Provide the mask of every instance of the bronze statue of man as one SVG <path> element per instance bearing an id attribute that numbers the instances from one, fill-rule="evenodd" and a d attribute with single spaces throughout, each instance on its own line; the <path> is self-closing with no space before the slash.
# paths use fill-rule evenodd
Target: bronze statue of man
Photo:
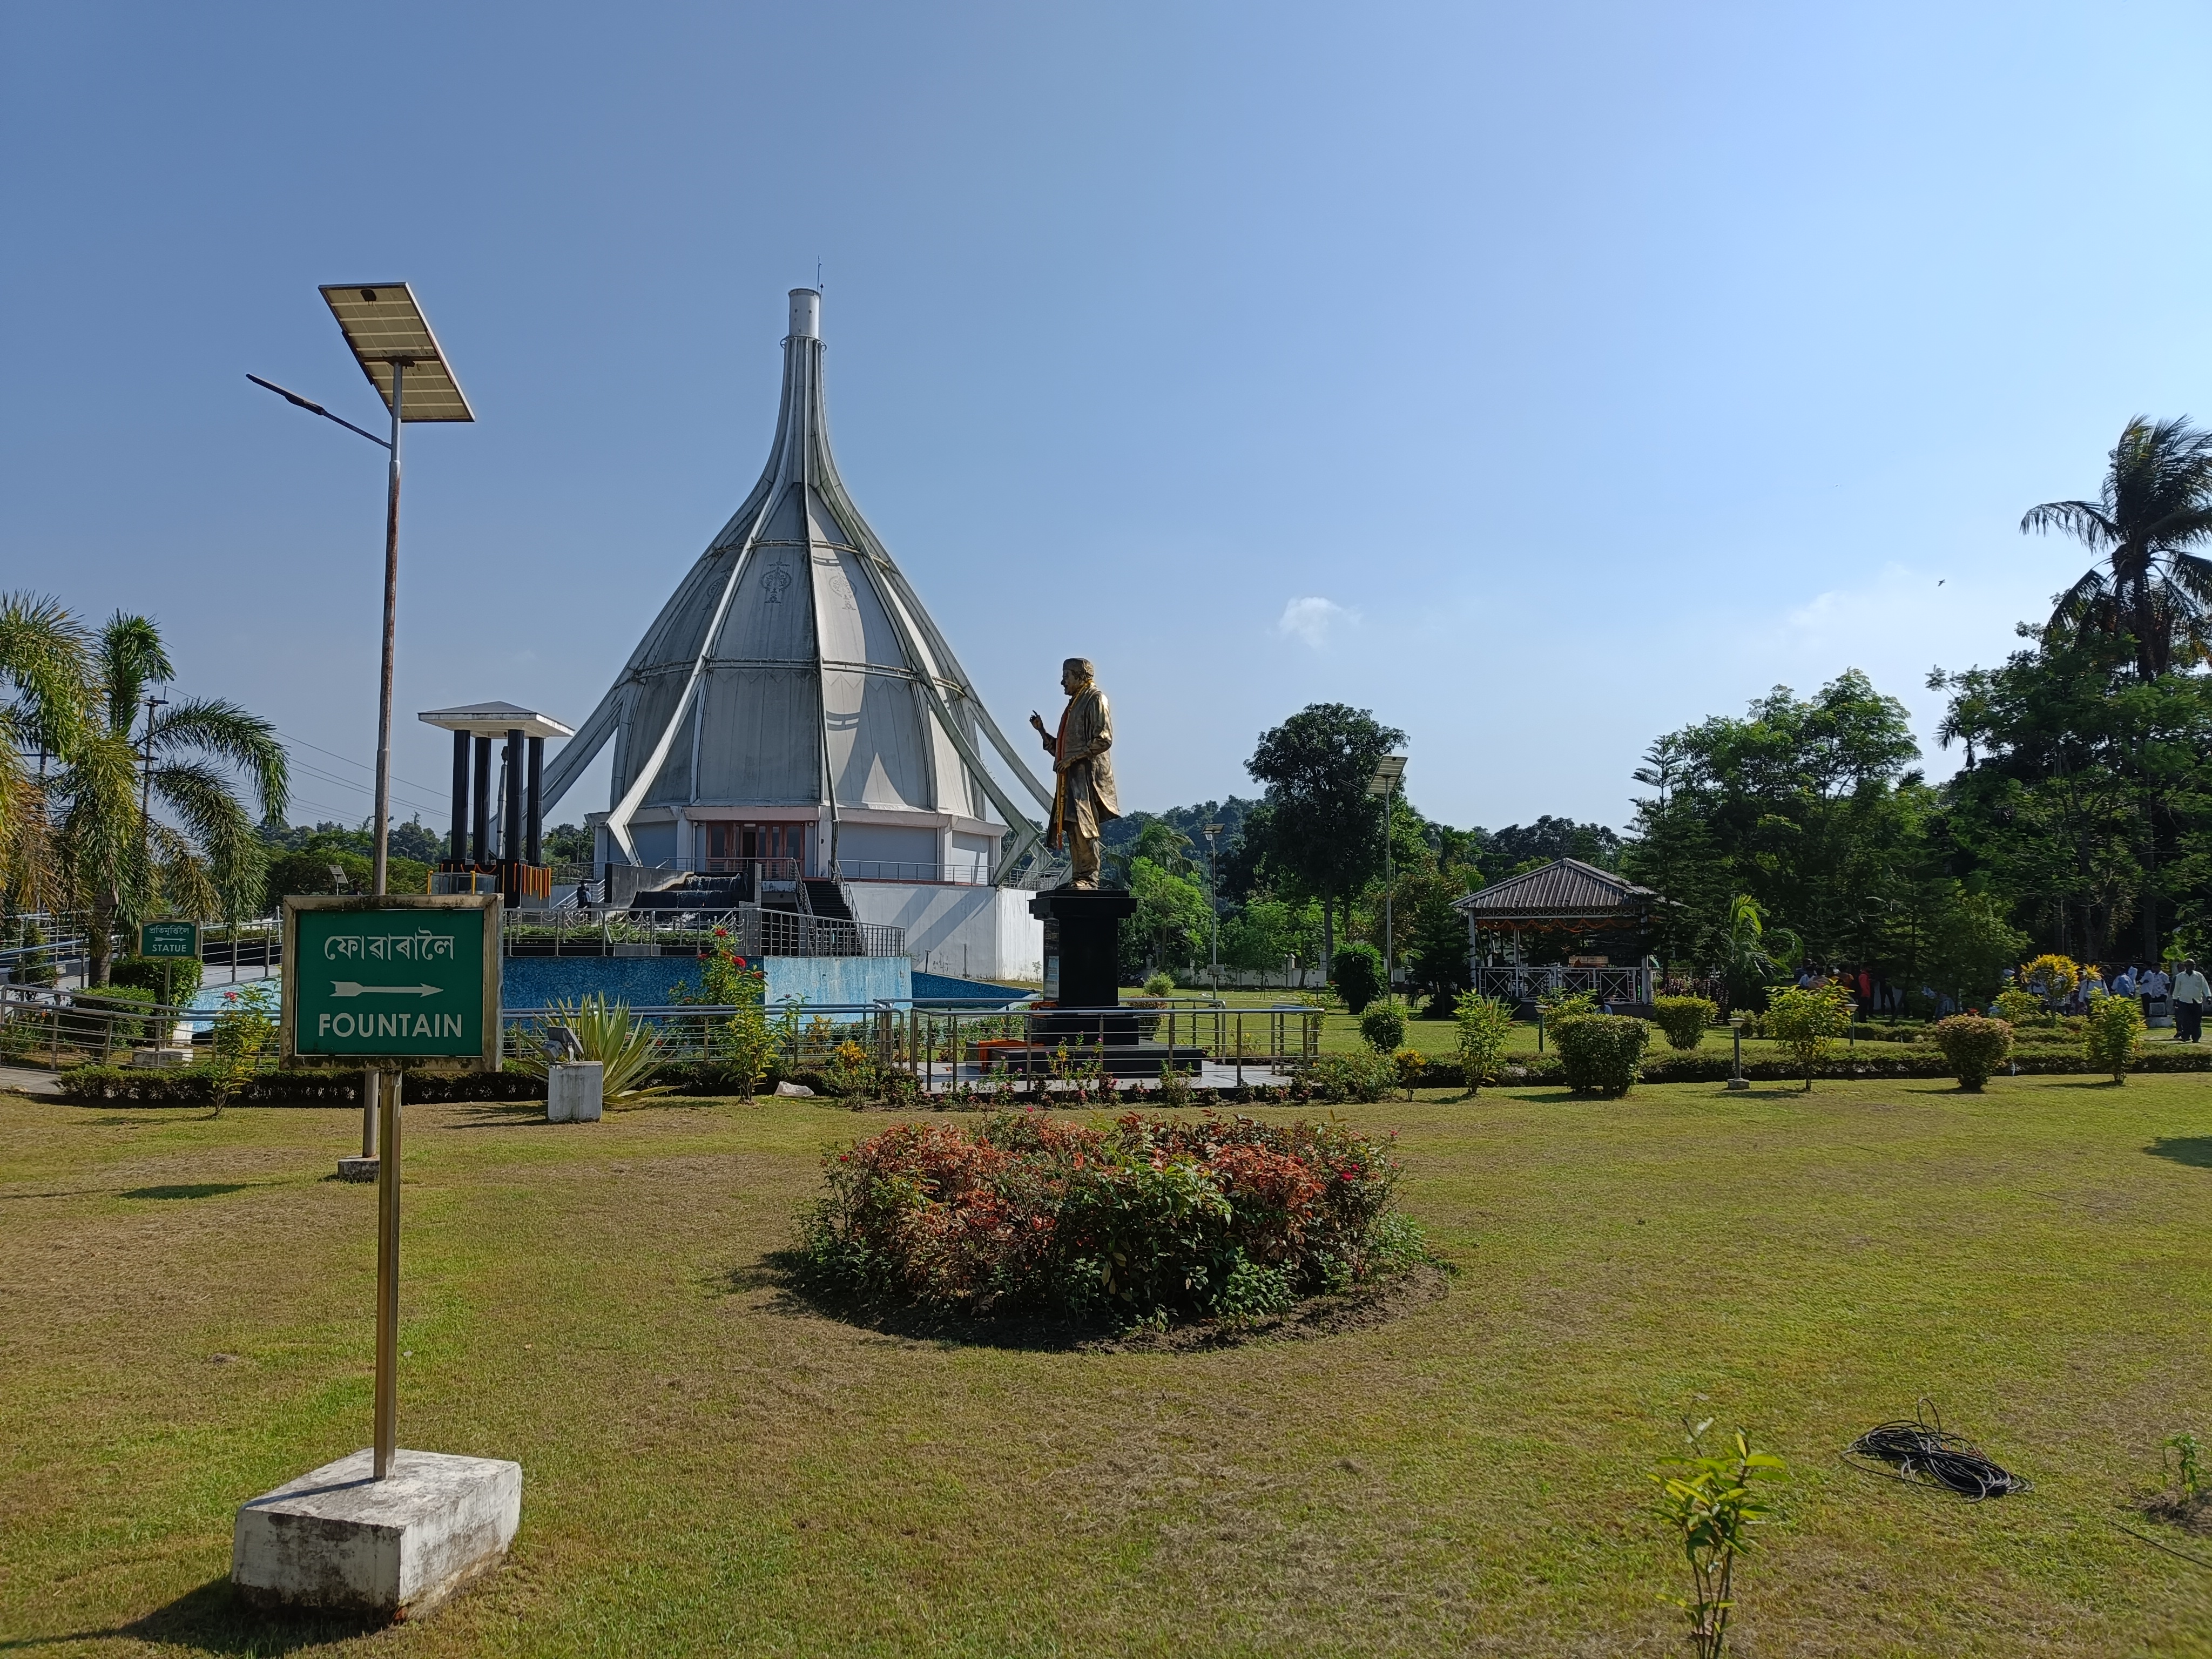
<path id="1" fill-rule="evenodd" d="M 1048 845 L 1054 850 L 1067 848 L 1072 866 L 1071 890 L 1091 890 L 1097 888 L 1102 826 L 1120 816 L 1110 753 L 1112 733 L 1108 701 L 1094 682 L 1092 664 L 1085 659 L 1072 658 L 1064 661 L 1061 684 L 1069 699 L 1054 736 L 1033 710 L 1030 720 L 1053 760 L 1057 780 Z"/>

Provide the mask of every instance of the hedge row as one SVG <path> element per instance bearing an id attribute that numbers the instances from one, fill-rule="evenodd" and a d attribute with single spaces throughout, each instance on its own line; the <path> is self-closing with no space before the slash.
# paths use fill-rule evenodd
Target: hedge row
<path id="1" fill-rule="evenodd" d="M 77 1104 L 207 1104 L 213 1100 L 211 1073 L 199 1067 L 158 1071 L 88 1066 L 59 1074 L 61 1097 Z M 358 1103 L 360 1075 L 357 1072 L 282 1071 L 259 1073 L 231 1093 L 230 1104 L 321 1106 Z M 542 1079 L 509 1070 L 500 1073 L 409 1074 L 404 1097 L 421 1103 L 542 1100 L 546 1091 Z M 1956 1075 L 1942 1055 L 1932 1051 L 1877 1054 L 1861 1052 L 1815 1066 L 1815 1079 L 1948 1079 Z M 1643 1060 L 1639 1080 L 1645 1083 L 1718 1083 L 1733 1074 L 1729 1057 L 1662 1052 Z M 659 1079 L 683 1096 L 726 1097 L 739 1091 L 725 1066 L 678 1062 L 664 1069 Z M 2129 1068 L 2137 1073 L 2212 1072 L 2212 1048 L 2161 1044 L 2136 1054 Z M 2020 1075 L 2104 1075 L 2077 1050 L 2027 1048 L 2014 1055 Z M 1557 1054 L 1522 1056 L 1491 1087 L 1565 1086 L 1564 1067 Z M 1744 1077 L 1759 1083 L 1798 1082 L 1804 1073 L 1790 1061 L 1761 1058 L 1744 1062 Z M 1458 1088 L 1465 1084 L 1455 1062 L 1431 1060 L 1413 1081 L 1416 1087 Z M 1316 1075 L 1314 1090 L 1293 1091 L 1296 1097 L 1358 1097 L 1369 1090 L 1341 1086 L 1334 1075 Z M 823 1096 L 834 1092 L 821 1075 L 802 1072 L 792 1079 Z M 759 1093 L 772 1093 L 783 1074 L 773 1068 L 756 1086 Z"/>
<path id="2" fill-rule="evenodd" d="M 1820 1063 L 1814 1068 L 1814 1079 L 1949 1079 L 1956 1074 L 1944 1057 L 1933 1050 L 1869 1054 L 1863 1048 L 1852 1055 Z M 1644 1083 L 1721 1082 L 1734 1075 L 1729 1056 L 1674 1054 L 1662 1051 L 1644 1059 L 1638 1080 Z M 2137 1053 L 2129 1064 L 2132 1073 L 2212 1072 L 2212 1048 L 2163 1044 Z M 2032 1047 L 2014 1051 L 2019 1075 L 2108 1075 L 2106 1069 L 2089 1064 L 2079 1048 L 2043 1049 Z M 1506 1067 L 1500 1085 L 1565 1084 L 1564 1066 L 1558 1054 L 1548 1053 L 1540 1056 L 1526 1056 Z M 1799 1082 L 1805 1073 L 1793 1060 L 1746 1059 L 1742 1075 L 1756 1082 Z M 1415 1081 L 1421 1087 L 1464 1087 L 1462 1071 L 1455 1062 L 1431 1060 Z"/>
<path id="3" fill-rule="evenodd" d="M 214 1100 L 212 1071 L 200 1066 L 161 1070 L 87 1066 L 60 1073 L 58 1081 L 61 1098 L 78 1104 L 206 1105 Z M 359 1103 L 361 1073 L 357 1071 L 303 1070 L 261 1072 L 236 1087 L 228 1097 L 230 1105 L 322 1106 Z M 545 1080 L 518 1070 L 490 1073 L 409 1073 L 404 1086 L 404 1100 L 427 1103 L 472 1101 L 538 1101 L 546 1097 Z M 684 1095 L 726 1097 L 739 1092 L 737 1081 L 726 1066 L 680 1061 L 664 1067 L 656 1080 Z M 773 1067 L 757 1086 L 759 1092 L 772 1092 L 783 1074 Z M 802 1073 L 795 1079 L 823 1094 L 830 1091 L 823 1078 Z"/>

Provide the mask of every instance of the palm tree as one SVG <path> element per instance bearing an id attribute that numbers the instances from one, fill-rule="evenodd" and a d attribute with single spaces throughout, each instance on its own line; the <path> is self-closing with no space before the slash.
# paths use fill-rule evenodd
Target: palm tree
<path id="1" fill-rule="evenodd" d="M 9 699 L 0 706 L 0 897 L 14 908 L 36 908 L 53 893 L 54 872 L 44 774 L 46 758 L 68 761 L 84 733 L 92 676 L 85 631 L 54 600 L 22 592 L 0 593 L 0 692 Z M 35 769 L 30 757 L 33 750 L 42 758 Z"/>
<path id="2" fill-rule="evenodd" d="M 228 701 L 191 698 L 147 710 L 142 729 L 133 735 L 149 684 L 170 681 L 174 674 L 157 629 L 148 618 L 117 613 L 102 629 L 93 653 L 93 719 L 53 791 L 64 804 L 57 828 L 60 866 L 76 901 L 92 911 L 90 980 L 104 984 L 108 979 L 111 931 L 163 911 L 236 921 L 260 902 L 265 856 L 253 813 L 240 799 L 232 773 L 245 773 L 264 818 L 283 816 L 289 788 L 286 756 L 270 722 Z"/>
<path id="3" fill-rule="evenodd" d="M 2139 416 L 2130 421 L 2111 453 L 2100 501 L 2063 501 L 2039 504 L 2023 516 L 2022 532 L 2061 530 L 2080 539 L 2102 560 L 2054 601 L 2052 629 L 2132 635 L 2139 678 L 2148 682 L 2172 668 L 2178 642 L 2195 654 L 2205 651 L 2212 614 L 2212 560 L 2189 550 L 2212 539 L 2212 433 L 2193 428 L 2185 417 L 2155 422 Z"/>

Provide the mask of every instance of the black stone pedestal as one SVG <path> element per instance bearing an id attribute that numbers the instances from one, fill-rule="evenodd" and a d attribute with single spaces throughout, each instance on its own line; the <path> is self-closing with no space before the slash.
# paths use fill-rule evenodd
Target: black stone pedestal
<path id="1" fill-rule="evenodd" d="M 1055 1061 L 1053 1051 L 1063 1049 L 1077 1065 L 1097 1064 L 1115 1077 L 1152 1078 L 1164 1064 L 1194 1072 L 1204 1060 L 1204 1050 L 1140 1040 L 1140 1030 L 1157 1023 L 1158 1016 L 1121 1010 L 1119 1004 L 1118 939 L 1120 922 L 1136 909 L 1133 896 L 1121 890 L 1041 891 L 1031 899 L 1031 913 L 1044 921 L 1044 1001 L 1052 1006 L 1029 1017 L 1031 1038 L 1046 1048 L 1009 1060 L 1010 1070 L 1042 1073 Z"/>
<path id="2" fill-rule="evenodd" d="M 1040 892 L 1031 899 L 1030 911 L 1043 921 L 1043 1001 L 1065 1009 L 1111 1009 L 1118 1005 L 1118 936 L 1121 920 L 1133 915 L 1136 902 L 1127 890 L 1103 889 L 1082 891 L 1064 890 Z M 1126 1037 L 1103 1036 L 1105 1042 L 1135 1042 L 1135 1024 L 1130 1018 Z"/>

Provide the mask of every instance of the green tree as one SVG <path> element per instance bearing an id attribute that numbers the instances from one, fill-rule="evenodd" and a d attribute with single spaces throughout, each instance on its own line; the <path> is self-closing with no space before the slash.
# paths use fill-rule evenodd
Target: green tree
<path id="1" fill-rule="evenodd" d="M 1467 917 L 1453 905 L 1465 892 L 1450 878 L 1440 875 L 1420 878 L 1410 889 L 1411 905 L 1401 905 L 1398 920 L 1401 948 L 1410 978 L 1431 999 L 1424 1017 L 1440 1019 L 1452 1018 L 1459 994 L 1471 987 L 1471 941 Z"/>
<path id="2" fill-rule="evenodd" d="M 243 772 L 265 818 L 282 817 L 288 791 L 287 758 L 270 723 L 225 700 L 180 699 L 138 719 L 149 685 L 172 681 L 174 672 L 154 623 L 118 612 L 102 629 L 93 654 L 95 717 L 56 781 L 58 863 L 76 902 L 92 911 L 90 978 L 106 982 L 113 926 L 129 926 L 166 909 L 234 921 L 258 907 L 266 859 L 254 817 L 240 798 L 234 775 Z"/>
<path id="3" fill-rule="evenodd" d="M 1259 897 L 1249 900 L 1222 921 L 1222 951 L 1224 963 L 1237 969 L 1268 973 L 1281 971 L 1288 957 L 1295 956 L 1310 966 L 1316 960 L 1321 931 L 1319 905 L 1310 899 L 1298 903 L 1278 897 Z"/>
<path id="4" fill-rule="evenodd" d="M 1194 882 L 1170 873 L 1146 857 L 1132 861 L 1128 885 L 1137 908 L 1123 933 L 1124 969 L 1187 967 L 1207 950 L 1208 913 L 1204 895 Z"/>
<path id="5" fill-rule="evenodd" d="M 15 908 L 36 908 L 53 889 L 55 872 L 44 770 L 38 756 L 68 763 L 88 730 L 93 677 L 88 639 L 82 628 L 52 599 L 21 592 L 0 593 L 0 896 Z"/>
<path id="6" fill-rule="evenodd" d="M 1864 674 L 1851 669 L 1807 699 L 1782 686 L 1753 702 L 1746 718 L 1715 717 L 1662 738 L 1648 752 L 1642 778 L 1656 793 L 1639 802 L 1640 839 L 1624 861 L 1672 886 L 1682 920 L 1659 923 L 1710 961 L 1726 947 L 1727 897 L 1747 894 L 1769 921 L 1797 933 L 1817 959 L 1867 958 L 1880 936 L 1881 899 L 1901 874 L 1923 865 L 1931 792 L 1909 765 L 1918 755 L 1903 704 L 1875 690 Z"/>
<path id="7" fill-rule="evenodd" d="M 2212 434 L 2195 428 L 2185 417 L 2160 421 L 2137 416 L 2128 422 L 2110 454 L 2099 501 L 2055 501 L 2030 508 L 2021 523 L 2022 533 L 2058 531 L 2075 536 L 2100 560 L 2057 599 L 2051 626 L 2063 631 L 2093 631 L 2131 641 L 2136 677 L 2146 684 L 2206 650 L 2207 605 L 2212 605 L 2212 561 L 2192 550 L 2212 540 Z"/>
<path id="8" fill-rule="evenodd" d="M 1376 763 L 1407 737 L 1404 732 L 1381 725 L 1368 710 L 1329 702 L 1311 705 L 1262 735 L 1245 769 L 1266 787 L 1264 820 L 1247 817 L 1246 837 L 1264 833 L 1261 863 L 1322 902 L 1324 959 L 1334 961 L 1334 906 L 1344 905 L 1348 925 L 1351 897 L 1372 880 L 1383 864 L 1382 801 L 1368 792 Z"/>

